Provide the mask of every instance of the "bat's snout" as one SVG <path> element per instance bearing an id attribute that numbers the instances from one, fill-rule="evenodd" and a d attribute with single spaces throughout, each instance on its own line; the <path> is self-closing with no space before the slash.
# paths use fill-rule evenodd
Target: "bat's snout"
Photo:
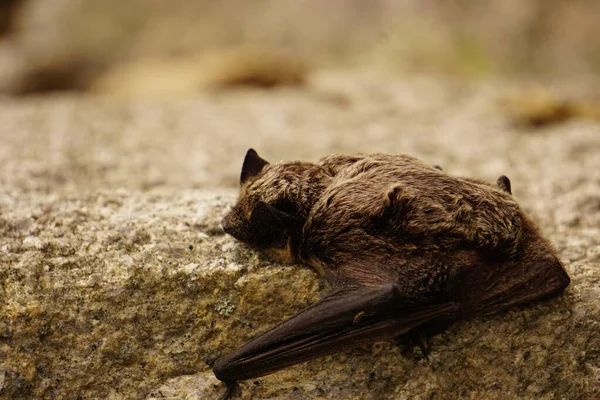
<path id="1" fill-rule="evenodd" d="M 244 229 L 246 224 L 240 220 L 239 214 L 232 210 L 221 220 L 221 226 L 224 231 L 228 234 L 239 240 L 244 242 L 248 241 L 248 235 L 245 233 L 246 229 Z"/>
<path id="2" fill-rule="evenodd" d="M 221 221 L 221 226 L 224 231 L 228 234 L 239 240 L 242 240 L 242 236 L 241 232 L 240 225 L 235 219 L 231 217 L 231 214 L 227 214 Z"/>
<path id="3" fill-rule="evenodd" d="M 220 225 L 225 232 L 231 235 L 232 228 L 232 224 L 230 216 L 230 214 L 227 214 L 221 221 Z"/>

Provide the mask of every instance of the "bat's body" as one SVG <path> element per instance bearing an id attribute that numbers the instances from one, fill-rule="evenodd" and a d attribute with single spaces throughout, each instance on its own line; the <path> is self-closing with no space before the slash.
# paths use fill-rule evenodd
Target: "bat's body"
<path id="1" fill-rule="evenodd" d="M 214 371 L 217 378 L 228 383 L 261 376 L 300 362 L 353 347 L 358 344 L 411 337 L 423 338 L 440 332 L 453 322 L 477 314 L 494 312 L 513 306 L 557 295 L 569 285 L 569 278 L 549 243 L 541 237 L 533 223 L 527 218 L 512 196 L 508 177 L 499 177 L 497 185 L 449 175 L 410 156 L 378 154 L 338 155 L 325 158 L 319 164 L 296 162 L 270 164 L 249 149 L 242 170 L 240 199 L 221 223 L 226 232 L 257 249 L 287 262 L 305 263 L 317 269 L 333 285 L 333 292 L 317 303 L 256 338 L 237 351 L 216 361 Z"/>

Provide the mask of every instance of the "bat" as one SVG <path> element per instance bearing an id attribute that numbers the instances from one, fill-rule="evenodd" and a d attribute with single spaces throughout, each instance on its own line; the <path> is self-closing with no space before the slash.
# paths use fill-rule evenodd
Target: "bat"
<path id="1" fill-rule="evenodd" d="M 418 344 L 426 357 L 429 351 L 427 338 L 439 333 L 455 322 L 475 315 L 490 314 L 515 306 L 556 296 L 569 285 L 570 279 L 549 242 L 543 237 L 512 196 L 510 179 L 502 175 L 494 185 L 475 179 L 453 176 L 408 155 L 376 154 L 330 155 L 316 163 L 298 161 L 270 163 L 249 148 L 242 166 L 239 198 L 221 222 L 225 232 L 270 257 L 282 262 L 307 264 L 317 270 L 331 285 L 333 291 L 319 301 L 252 340 L 237 350 L 216 360 L 212 373 L 227 385 L 226 398 L 232 393 L 237 381 L 259 377 L 298 363 L 377 341 L 391 340 Z"/>

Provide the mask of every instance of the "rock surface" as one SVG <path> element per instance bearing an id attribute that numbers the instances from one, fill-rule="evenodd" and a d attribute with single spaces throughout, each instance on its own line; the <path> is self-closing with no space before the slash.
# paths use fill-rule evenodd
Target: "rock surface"
<path id="1" fill-rule="evenodd" d="M 328 287 L 305 267 L 275 265 L 239 245 L 219 229 L 219 220 L 233 200 L 242 157 L 248 147 L 255 147 L 266 159 L 315 159 L 333 152 L 379 151 L 408 153 L 442 166 L 449 173 L 493 180 L 502 173 L 511 178 L 515 195 L 556 246 L 572 278 L 572 286 L 557 299 L 494 316 L 460 323 L 433 339 L 429 364 L 416 354 L 405 357 L 391 344 L 379 343 L 321 359 L 238 385 L 237 398 L 315 399 L 550 398 L 599 398 L 600 390 L 600 123 L 579 118 L 533 131 L 513 128 L 496 104 L 508 85 L 415 78 L 409 82 L 342 74 L 317 76 L 308 88 L 214 93 L 166 102 L 137 100 L 132 102 L 71 96 L 0 100 L 0 362 L 0 398 L 217 399 L 223 389 L 209 371 L 211 361 L 316 300 Z M 575 90 L 590 90 L 591 84 L 580 84 Z"/>

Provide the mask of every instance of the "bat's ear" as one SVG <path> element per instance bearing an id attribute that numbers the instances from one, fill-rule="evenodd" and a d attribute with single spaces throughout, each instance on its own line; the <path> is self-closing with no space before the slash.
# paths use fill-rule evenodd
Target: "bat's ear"
<path id="1" fill-rule="evenodd" d="M 283 248 L 286 244 L 289 237 L 297 225 L 297 220 L 291 215 L 276 209 L 263 201 L 259 201 L 255 206 L 251 214 L 250 223 L 260 230 L 261 242 L 266 245 L 276 247 Z"/>
<path id="2" fill-rule="evenodd" d="M 502 190 L 509 194 L 512 194 L 511 187 L 511 183 L 509 179 L 509 178 L 504 175 L 501 175 L 497 180 L 497 186 Z"/>
<path id="3" fill-rule="evenodd" d="M 268 162 L 260 157 L 254 149 L 249 149 L 246 154 L 243 164 L 240 179 L 240 184 L 242 184 L 249 178 L 258 175 L 265 166 L 269 164 Z"/>

